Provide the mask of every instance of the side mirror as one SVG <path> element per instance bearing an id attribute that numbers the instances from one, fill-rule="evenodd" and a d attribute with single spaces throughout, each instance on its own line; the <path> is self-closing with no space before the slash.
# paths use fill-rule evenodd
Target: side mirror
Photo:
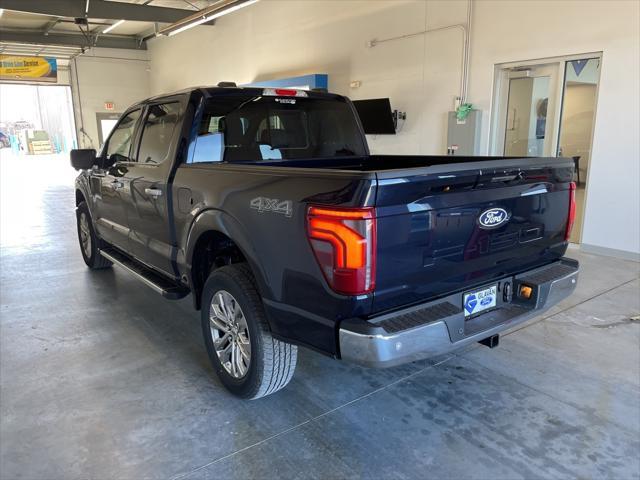
<path id="1" fill-rule="evenodd" d="M 96 162 L 96 149 L 73 149 L 70 153 L 71 164 L 74 169 L 79 170 L 87 170 L 91 168 Z"/>

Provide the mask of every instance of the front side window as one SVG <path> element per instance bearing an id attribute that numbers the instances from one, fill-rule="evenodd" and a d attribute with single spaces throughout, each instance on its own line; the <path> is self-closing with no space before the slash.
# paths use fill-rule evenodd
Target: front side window
<path id="1" fill-rule="evenodd" d="M 364 142 L 353 113 L 347 102 L 343 99 L 307 98 L 301 97 L 287 98 L 249 95 L 245 94 L 214 98 L 207 100 L 196 138 L 192 140 L 189 152 L 189 162 L 255 162 L 294 159 L 318 159 L 345 156 L 364 156 L 366 152 Z"/>
<path id="2" fill-rule="evenodd" d="M 136 123 L 140 115 L 141 111 L 138 109 L 126 114 L 119 122 L 114 129 L 108 141 L 106 149 L 106 159 L 112 164 L 116 162 L 124 162 L 131 161 L 131 156 L 130 152 Z"/>
<path id="3" fill-rule="evenodd" d="M 150 106 L 143 128 L 138 155 L 138 162 L 150 164 L 159 164 L 164 162 L 168 157 L 175 128 L 178 123 L 181 111 L 181 107 L 179 102 L 171 102 L 173 103 L 159 104 Z"/>

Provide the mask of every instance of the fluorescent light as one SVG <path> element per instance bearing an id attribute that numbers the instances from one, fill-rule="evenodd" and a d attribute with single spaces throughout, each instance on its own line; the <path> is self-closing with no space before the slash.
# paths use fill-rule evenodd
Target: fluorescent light
<path id="1" fill-rule="evenodd" d="M 228 14 L 253 4 L 259 0 L 222 0 L 215 4 L 198 12 L 163 29 L 158 33 L 165 35 L 172 36 L 194 27 L 213 20 L 224 15 Z"/>
<path id="2" fill-rule="evenodd" d="M 105 29 L 102 33 L 105 34 L 109 33 L 111 31 L 117 27 L 125 22 L 125 20 L 119 20 L 119 21 L 111 25 Z"/>
<path id="3" fill-rule="evenodd" d="M 0 16 L 1 18 L 4 12 L 4 9 L 0 8 Z"/>
<path id="4" fill-rule="evenodd" d="M 168 36 L 172 36 L 194 27 L 200 25 L 209 21 L 209 18 L 205 17 L 201 19 L 185 25 L 175 30 L 171 31 L 167 33 Z"/>

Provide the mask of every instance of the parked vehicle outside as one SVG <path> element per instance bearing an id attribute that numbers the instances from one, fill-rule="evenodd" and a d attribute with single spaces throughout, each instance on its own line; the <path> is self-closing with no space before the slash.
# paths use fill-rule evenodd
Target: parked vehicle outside
<path id="1" fill-rule="evenodd" d="M 8 135 L 1 131 L 0 132 L 0 148 L 9 148 L 11 145 L 10 139 Z"/>

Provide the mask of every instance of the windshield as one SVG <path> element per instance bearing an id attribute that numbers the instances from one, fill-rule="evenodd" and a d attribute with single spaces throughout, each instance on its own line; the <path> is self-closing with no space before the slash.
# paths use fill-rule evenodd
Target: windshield
<path id="1" fill-rule="evenodd" d="M 364 156 L 367 152 L 353 113 L 347 102 L 342 99 L 323 99 L 300 97 L 280 97 L 233 95 L 206 100 L 198 131 L 192 140 L 189 151 L 189 163 L 226 161 L 231 162 L 253 162 L 295 159 L 312 159 L 348 156 Z"/>

